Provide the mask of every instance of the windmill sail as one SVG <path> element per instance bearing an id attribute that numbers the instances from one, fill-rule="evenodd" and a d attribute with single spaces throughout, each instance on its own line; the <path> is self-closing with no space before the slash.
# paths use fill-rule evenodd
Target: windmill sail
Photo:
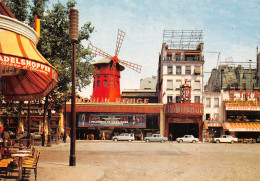
<path id="1" fill-rule="evenodd" d="M 119 29 L 118 28 L 118 32 L 116 45 L 115 56 L 118 56 L 119 52 L 121 48 L 122 43 L 125 35 L 125 32 L 124 32 Z"/>
<path id="2" fill-rule="evenodd" d="M 139 73 L 141 72 L 141 70 L 142 66 L 131 62 L 119 59 L 119 63 Z"/>
<path id="3" fill-rule="evenodd" d="M 111 55 L 96 47 L 90 43 L 88 47 L 89 47 L 89 48 L 93 54 L 98 55 L 104 57 L 111 57 L 109 58 L 113 57 Z"/>

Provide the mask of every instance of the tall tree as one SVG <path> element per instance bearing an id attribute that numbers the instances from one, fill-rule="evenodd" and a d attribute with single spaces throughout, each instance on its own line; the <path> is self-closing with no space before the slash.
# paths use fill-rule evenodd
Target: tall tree
<path id="1" fill-rule="evenodd" d="M 56 86 L 45 98 L 45 104 L 53 104 L 52 105 L 54 109 L 58 110 L 64 102 L 60 101 L 65 99 L 59 95 L 68 95 L 66 92 L 70 92 L 71 82 L 71 66 L 72 62 L 71 43 L 69 39 L 69 15 L 70 7 L 74 7 L 76 4 L 76 0 L 70 0 L 64 5 L 59 2 L 50 7 L 47 6 L 48 0 L 33 0 L 30 6 L 30 11 L 27 15 L 25 12 L 26 17 L 24 21 L 26 20 L 29 22 L 30 26 L 34 26 L 34 16 L 37 15 L 41 20 L 41 37 L 38 43 L 37 48 L 42 55 L 58 70 L 58 82 Z M 76 82 L 77 89 L 80 90 L 90 83 L 90 79 L 92 75 L 93 71 L 93 67 L 90 63 L 93 57 L 89 53 L 87 49 L 85 49 L 82 43 L 84 40 L 88 40 L 90 36 L 94 29 L 89 21 L 80 28 L 77 49 L 76 69 L 77 73 Z M 12 6 L 8 6 L 17 18 L 21 16 L 14 10 L 18 7 L 18 3 L 13 3 L 20 0 L 8 0 Z M 47 110 L 44 110 L 44 117 L 46 117 Z M 44 108 L 47 109 L 50 105 L 45 105 Z M 28 0 L 24 0 L 28 4 Z M 24 9 L 28 10 L 28 8 L 24 8 Z M 61 93 L 65 93 L 67 94 L 59 94 Z"/>
<path id="2" fill-rule="evenodd" d="M 24 22 L 26 21 L 28 17 L 28 13 L 27 9 L 29 5 L 29 0 L 6 0 L 5 2 L 7 6 L 18 20 Z"/>

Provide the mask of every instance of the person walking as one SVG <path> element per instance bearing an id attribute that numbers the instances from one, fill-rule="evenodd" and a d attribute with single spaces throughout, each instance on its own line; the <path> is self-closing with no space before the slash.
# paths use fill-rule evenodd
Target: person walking
<path id="1" fill-rule="evenodd" d="M 45 132 L 43 130 L 43 133 L 41 135 L 42 142 L 42 146 L 46 145 L 45 144 Z"/>
<path id="2" fill-rule="evenodd" d="M 169 138 L 169 143 L 172 142 L 173 142 L 173 137 L 172 133 L 170 133 Z"/>

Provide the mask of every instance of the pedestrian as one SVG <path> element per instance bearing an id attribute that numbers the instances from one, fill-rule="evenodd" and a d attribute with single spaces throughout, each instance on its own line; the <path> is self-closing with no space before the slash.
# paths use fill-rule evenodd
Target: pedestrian
<path id="1" fill-rule="evenodd" d="M 103 131 L 101 140 L 106 140 L 105 137 L 105 132 Z"/>
<path id="2" fill-rule="evenodd" d="M 172 133 L 170 133 L 169 138 L 169 142 L 173 142 L 173 137 Z"/>
<path id="3" fill-rule="evenodd" d="M 46 145 L 45 144 L 45 132 L 43 130 L 43 133 L 41 135 L 42 142 L 42 146 Z"/>
<path id="4" fill-rule="evenodd" d="M 8 142 L 10 140 L 10 136 L 9 132 L 5 130 L 3 134 L 3 140 L 4 142 Z"/>

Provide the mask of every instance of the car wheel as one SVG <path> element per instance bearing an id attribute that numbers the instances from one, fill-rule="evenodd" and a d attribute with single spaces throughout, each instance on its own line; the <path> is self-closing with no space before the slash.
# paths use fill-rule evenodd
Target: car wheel
<path id="1" fill-rule="evenodd" d="M 220 140 L 216 140 L 216 143 L 220 143 Z"/>
<path id="2" fill-rule="evenodd" d="M 161 143 L 164 143 L 164 140 L 161 140 Z"/>
<path id="3" fill-rule="evenodd" d="M 193 140 L 192 143 L 196 143 L 196 140 Z"/>
<path id="4" fill-rule="evenodd" d="M 232 140 L 231 143 L 232 144 L 235 142 Z"/>
<path id="5" fill-rule="evenodd" d="M 115 138 L 114 141 L 117 142 L 118 140 L 119 139 Z"/>
<path id="6" fill-rule="evenodd" d="M 150 142 L 150 140 L 148 139 L 144 140 L 147 142 Z"/>
<path id="7" fill-rule="evenodd" d="M 179 143 L 182 143 L 183 141 L 184 140 L 179 140 Z"/>

